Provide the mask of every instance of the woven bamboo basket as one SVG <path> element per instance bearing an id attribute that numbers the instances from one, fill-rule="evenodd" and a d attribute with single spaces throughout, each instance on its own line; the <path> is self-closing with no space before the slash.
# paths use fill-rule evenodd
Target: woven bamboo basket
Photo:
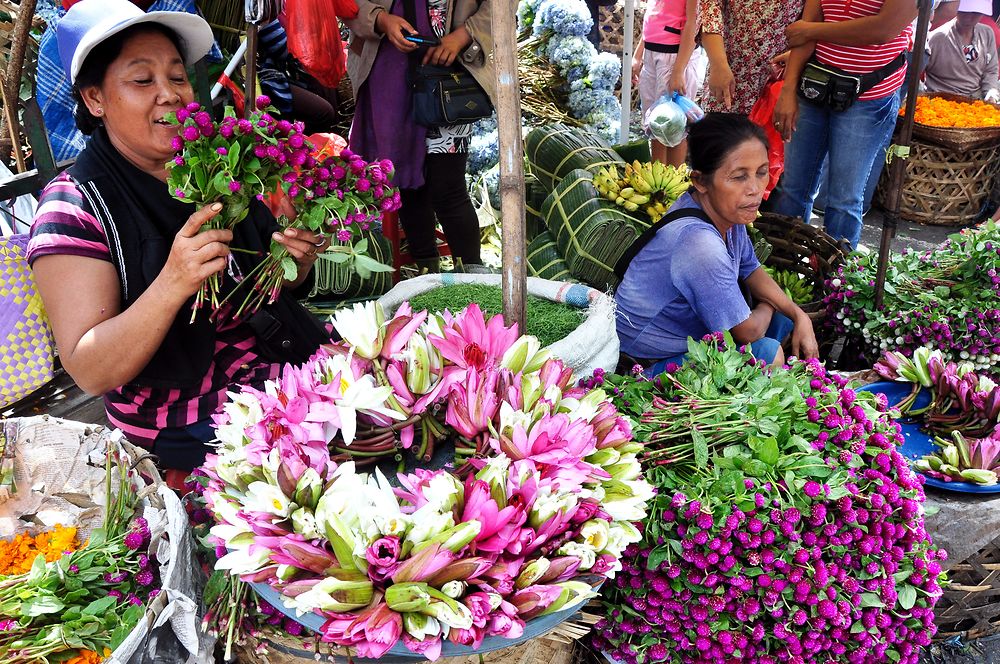
<path id="1" fill-rule="evenodd" d="M 624 3 L 620 0 L 612 5 L 605 5 L 600 8 L 600 20 L 599 24 L 600 42 L 600 47 L 602 51 L 614 53 L 618 55 L 622 55 L 624 44 L 624 28 L 625 24 L 624 9 Z M 639 43 L 642 37 L 642 27 L 645 11 L 644 3 L 635 3 L 633 46 Z"/>
<path id="2" fill-rule="evenodd" d="M 902 219 L 931 225 L 954 226 L 970 223 L 977 219 L 990 195 L 994 180 L 1000 170 L 1000 162 L 997 158 L 1000 142 L 964 151 L 960 151 L 919 141 L 914 141 L 906 165 L 899 212 Z M 884 169 L 877 191 L 878 198 L 884 207 L 889 181 L 889 169 Z"/>
<path id="3" fill-rule="evenodd" d="M 937 639 L 945 639 L 958 635 L 968 639 L 982 638 L 1000 632 L 1000 536 L 963 562 L 953 565 L 948 572 L 949 582 L 943 586 L 943 594 L 935 607 L 935 622 L 938 627 Z"/>
<path id="4" fill-rule="evenodd" d="M 960 152 L 983 146 L 1000 142 L 1000 127 L 981 127 L 969 128 L 947 127 L 938 127 L 916 122 L 913 128 L 913 135 L 920 139 Z M 960 95 L 948 93 L 931 93 L 923 96 L 930 98 L 942 98 L 952 101 L 970 103 L 976 100 Z M 996 108 L 1000 109 L 1000 104 L 991 104 Z"/>
<path id="5" fill-rule="evenodd" d="M 302 639 L 287 639 L 274 637 L 267 639 L 248 637 L 247 642 L 236 647 L 237 661 L 243 664 L 304 664 L 320 661 L 346 663 L 352 661 L 356 664 L 371 664 L 377 660 L 354 658 L 350 661 L 344 648 L 327 644 L 313 644 L 312 650 L 303 650 Z M 573 664 L 577 659 L 573 638 L 551 638 L 547 636 L 530 640 L 513 647 L 482 654 L 482 661 L 495 664 Z M 480 664 L 480 655 L 462 657 L 442 658 L 436 661 L 442 664 Z M 407 660 L 386 656 L 377 661 L 387 664 L 415 664 L 423 660 L 411 659 Z"/>
<path id="6" fill-rule="evenodd" d="M 767 265 L 776 269 L 793 271 L 803 276 L 805 281 L 812 286 L 815 300 L 799 306 L 809 315 L 818 333 L 827 312 L 822 300 L 827 290 L 825 283 L 827 279 L 832 277 L 849 252 L 849 248 L 839 244 L 820 228 L 803 223 L 801 219 L 770 213 L 765 213 L 754 222 L 754 227 L 761 233 L 771 246 L 770 254 L 765 261 Z"/>

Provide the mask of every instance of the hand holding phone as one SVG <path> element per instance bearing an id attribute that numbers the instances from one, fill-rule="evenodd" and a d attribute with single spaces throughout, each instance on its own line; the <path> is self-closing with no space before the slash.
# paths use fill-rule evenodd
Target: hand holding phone
<path id="1" fill-rule="evenodd" d="M 426 36 L 418 34 L 409 34 L 404 37 L 406 40 L 419 45 L 430 46 L 436 46 L 440 44 L 440 40 L 435 36 Z"/>

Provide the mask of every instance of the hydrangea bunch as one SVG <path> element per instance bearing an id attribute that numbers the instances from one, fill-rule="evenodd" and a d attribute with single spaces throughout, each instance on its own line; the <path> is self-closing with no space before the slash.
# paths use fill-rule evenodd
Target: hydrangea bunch
<path id="1" fill-rule="evenodd" d="M 837 332 L 859 340 L 874 361 L 883 351 L 897 349 L 909 357 L 918 346 L 940 348 L 946 361 L 969 361 L 979 370 L 994 371 L 1000 359 L 1000 227 L 993 220 L 978 227 L 961 231 L 933 250 L 917 252 L 911 249 L 892 254 L 888 262 L 884 299 L 881 309 L 875 307 L 875 280 L 878 264 L 876 255 L 852 254 L 828 284 L 831 293 L 826 297 L 828 316 Z"/>
<path id="2" fill-rule="evenodd" d="M 533 36 L 537 38 L 552 33 L 568 36 L 585 37 L 590 33 L 593 26 L 593 20 L 586 4 L 579 0 L 541 0 L 535 8 L 531 27 Z"/>
<path id="3" fill-rule="evenodd" d="M 620 408 L 641 418 L 636 437 L 646 439 L 647 477 L 658 491 L 644 528 L 644 541 L 627 549 L 624 568 L 604 594 L 608 613 L 595 626 L 594 645 L 622 663 L 732 661 L 762 663 L 828 661 L 865 662 L 913 662 L 934 633 L 933 607 L 941 592 L 938 582 L 945 553 L 934 549 L 924 528 L 922 482 L 895 448 L 901 441 L 900 429 L 874 394 L 853 391 L 814 360 L 767 371 L 751 356 L 713 338 L 689 345 L 688 363 L 650 381 L 602 375 Z"/>

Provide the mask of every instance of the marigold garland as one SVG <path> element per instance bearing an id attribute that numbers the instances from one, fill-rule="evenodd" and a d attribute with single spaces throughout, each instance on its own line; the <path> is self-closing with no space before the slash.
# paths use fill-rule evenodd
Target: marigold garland
<path id="1" fill-rule="evenodd" d="M 915 121 L 922 124 L 936 127 L 977 128 L 1000 126 L 1000 109 L 993 105 L 979 100 L 968 102 L 953 101 L 942 97 L 932 97 L 920 96 L 916 103 Z"/>
<path id="2" fill-rule="evenodd" d="M 65 662 L 64 664 L 100 664 L 108 657 L 112 654 L 109 648 L 105 648 L 102 656 L 92 650 L 80 650 L 78 654 Z"/>
<path id="3" fill-rule="evenodd" d="M 22 574 L 30 570 L 33 562 L 39 553 L 44 555 L 46 562 L 53 562 L 61 557 L 66 553 L 74 551 L 79 547 L 76 528 L 57 525 L 50 531 L 43 532 L 36 535 L 21 534 L 17 535 L 10 541 L 0 540 L 0 576 Z"/>

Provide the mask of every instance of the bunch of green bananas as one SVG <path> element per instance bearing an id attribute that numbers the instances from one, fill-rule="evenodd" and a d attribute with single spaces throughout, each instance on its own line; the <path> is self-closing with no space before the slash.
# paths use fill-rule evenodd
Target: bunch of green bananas
<path id="1" fill-rule="evenodd" d="M 790 270 L 779 270 L 765 265 L 764 269 L 784 291 L 787 296 L 795 303 L 800 305 L 812 302 L 814 299 L 814 293 L 813 286 L 807 282 L 801 274 Z"/>
<path id="2" fill-rule="evenodd" d="M 593 177 L 594 185 L 602 196 L 630 212 L 634 212 L 642 208 L 654 223 L 662 216 L 677 198 L 687 190 L 690 181 L 686 165 L 678 168 L 657 162 L 643 163 L 637 160 L 625 166 L 624 174 L 620 174 L 616 166 L 611 166 L 600 169 Z"/>

